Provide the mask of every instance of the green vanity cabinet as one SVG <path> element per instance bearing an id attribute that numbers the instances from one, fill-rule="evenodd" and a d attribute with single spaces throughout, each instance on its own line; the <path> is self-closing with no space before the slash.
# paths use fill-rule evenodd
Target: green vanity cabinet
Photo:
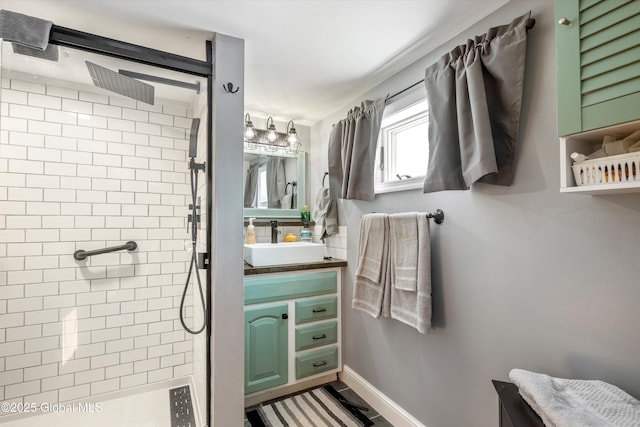
<path id="1" fill-rule="evenodd" d="M 250 393 L 288 383 L 288 303 L 275 304 L 245 307 L 245 321 L 244 325 L 245 343 L 245 393 Z"/>
<path id="2" fill-rule="evenodd" d="M 306 387 L 333 380 L 330 376 L 341 369 L 340 268 L 331 268 L 250 275 L 244 278 L 245 324 L 245 396 L 245 404 L 249 405 Z"/>
<path id="3" fill-rule="evenodd" d="M 640 118 L 640 37 L 640 1 L 630 0 L 556 0 L 555 6 L 558 125 L 559 135 L 563 136 L 636 120 Z"/>

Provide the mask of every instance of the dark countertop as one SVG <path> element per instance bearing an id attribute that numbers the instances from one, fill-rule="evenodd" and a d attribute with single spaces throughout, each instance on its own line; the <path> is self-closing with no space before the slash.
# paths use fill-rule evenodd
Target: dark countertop
<path id="1" fill-rule="evenodd" d="M 245 263 L 244 268 L 244 276 L 251 275 L 269 273 L 274 273 L 315 269 L 338 267 L 343 267 L 347 266 L 347 260 L 331 259 L 325 259 L 325 261 L 314 263 L 291 264 L 272 266 L 256 267 L 252 267 Z"/>

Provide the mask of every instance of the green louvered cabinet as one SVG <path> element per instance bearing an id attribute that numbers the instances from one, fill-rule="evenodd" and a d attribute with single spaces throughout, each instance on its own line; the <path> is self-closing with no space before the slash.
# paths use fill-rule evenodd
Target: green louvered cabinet
<path id="1" fill-rule="evenodd" d="M 555 0 L 556 28 L 557 82 L 558 112 L 558 133 L 563 136 L 640 119 L 640 0 Z"/>

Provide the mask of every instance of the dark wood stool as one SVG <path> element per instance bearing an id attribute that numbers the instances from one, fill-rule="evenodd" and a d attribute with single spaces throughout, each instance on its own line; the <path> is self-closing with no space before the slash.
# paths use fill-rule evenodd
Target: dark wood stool
<path id="1" fill-rule="evenodd" d="M 492 381 L 499 398 L 499 427 L 545 427 L 544 423 L 536 413 L 521 396 L 518 391 L 517 386 L 512 383 L 493 380 Z"/>

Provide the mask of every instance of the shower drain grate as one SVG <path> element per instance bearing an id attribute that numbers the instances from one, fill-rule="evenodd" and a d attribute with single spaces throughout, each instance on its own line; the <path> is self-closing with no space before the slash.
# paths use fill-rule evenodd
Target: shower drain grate
<path id="1" fill-rule="evenodd" d="M 191 396 L 189 386 L 184 386 L 169 390 L 170 396 L 171 426 L 174 427 L 196 427 Z"/>

